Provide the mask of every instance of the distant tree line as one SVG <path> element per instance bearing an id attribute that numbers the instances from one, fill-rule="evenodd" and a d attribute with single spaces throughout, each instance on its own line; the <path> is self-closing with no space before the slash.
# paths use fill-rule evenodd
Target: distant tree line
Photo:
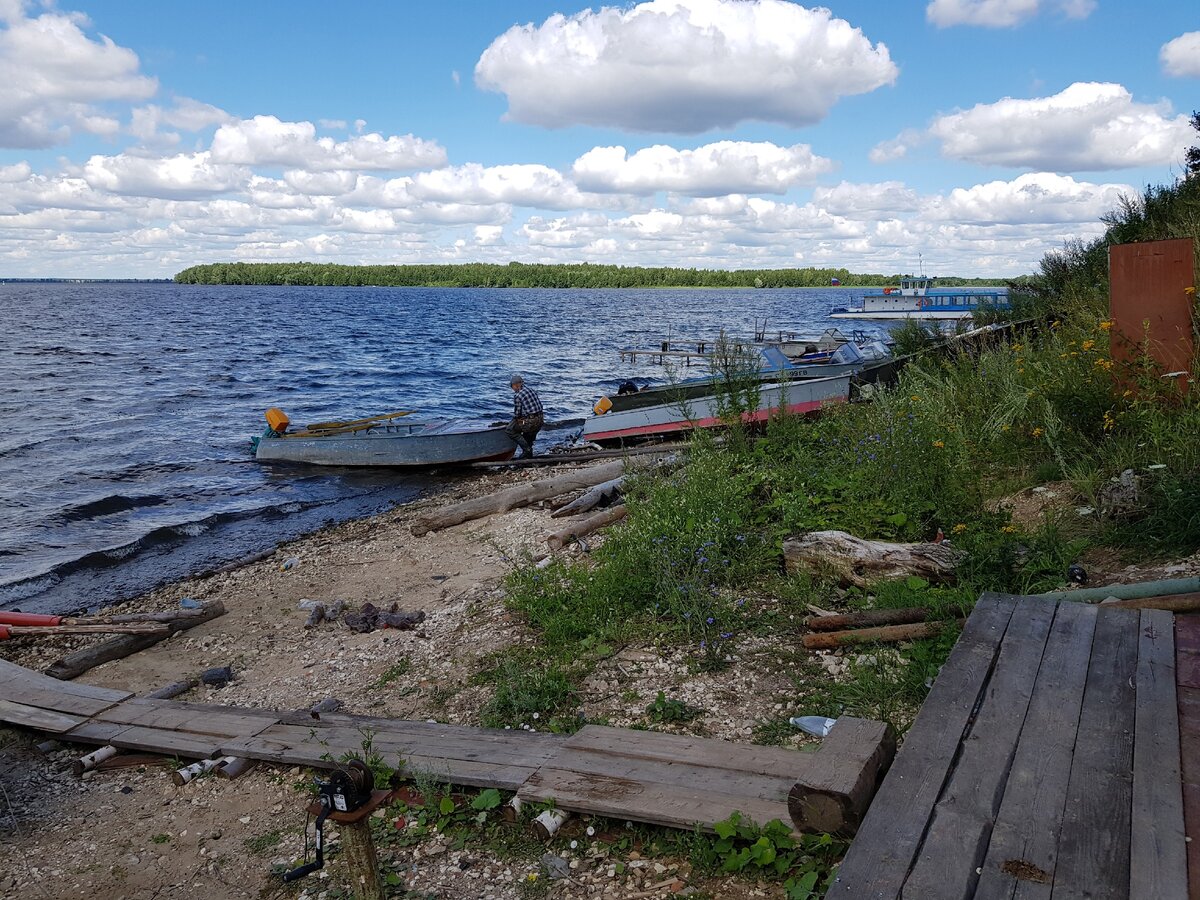
<path id="1" fill-rule="evenodd" d="M 475 263 L 452 265 L 348 265 L 307 263 L 235 263 L 198 264 L 175 275 L 176 283 L 236 285 L 467 287 L 515 288 L 637 288 L 672 287 L 735 288 L 827 287 L 836 282 L 844 286 L 878 286 L 896 283 L 900 275 L 853 274 L 845 269 L 812 268 L 765 270 L 736 270 L 633 267 L 585 263 L 577 264 L 530 264 L 513 262 L 506 265 Z M 939 284 L 954 286 L 995 283 L 995 280 L 939 278 Z"/>

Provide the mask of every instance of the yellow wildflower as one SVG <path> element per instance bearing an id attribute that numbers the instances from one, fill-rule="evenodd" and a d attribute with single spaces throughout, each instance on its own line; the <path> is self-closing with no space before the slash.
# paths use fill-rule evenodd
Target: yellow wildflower
<path id="1" fill-rule="evenodd" d="M 967 525 L 963 523 L 958 523 L 953 527 L 952 532 L 955 534 L 960 534 L 964 533 L 967 529 Z"/>
<path id="2" fill-rule="evenodd" d="M 1032 437 L 1037 438 L 1044 434 L 1044 429 L 1040 427 L 1036 427 L 1032 429 Z"/>
<path id="3" fill-rule="evenodd" d="M 1061 321 L 1056 319 L 1051 324 L 1051 328 L 1057 328 L 1061 326 Z"/>
<path id="4" fill-rule="evenodd" d="M 1011 524 L 1003 527 L 1001 531 L 1006 534 L 1012 534 L 1016 532 L 1016 526 Z"/>
<path id="5" fill-rule="evenodd" d="M 1113 365 L 1112 359 L 1098 358 L 1095 362 L 1095 368 L 1102 369 L 1107 371 L 1112 369 Z"/>
<path id="6" fill-rule="evenodd" d="M 916 402 L 920 400 L 920 397 L 917 395 L 912 395 L 910 399 L 912 400 L 910 401 Z"/>
<path id="7" fill-rule="evenodd" d="M 1185 293 L 1190 296 L 1195 295 L 1197 289 L 1193 286 L 1188 286 L 1190 287 L 1185 288 Z"/>
<path id="8" fill-rule="evenodd" d="M 1095 340 L 1085 340 L 1080 347 L 1084 351 L 1089 351 L 1095 347 Z"/>
<path id="9" fill-rule="evenodd" d="M 1103 427 L 1105 431 L 1111 431 L 1115 426 L 1116 420 L 1111 411 L 1105 411 L 1103 419 Z"/>
<path id="10" fill-rule="evenodd" d="M 1103 331 L 1108 332 L 1112 328 L 1113 322 L 1110 320 L 1106 320 L 1099 323 L 1099 328 Z"/>
<path id="11" fill-rule="evenodd" d="M 1006 432 L 1010 430 L 1011 428 L 1010 424 L 1006 424 L 1001 426 L 1001 430 L 1002 432 Z"/>
<path id="12" fill-rule="evenodd" d="M 539 877 L 539 873 L 535 872 L 527 873 L 526 881 L 530 883 L 534 883 L 538 881 Z"/>
<path id="13" fill-rule="evenodd" d="M 1010 348 L 1015 352 L 1019 352 L 1023 349 L 1023 345 L 1019 343 L 1013 343 Z"/>
<path id="14" fill-rule="evenodd" d="M 1122 393 L 1122 397 L 1127 399 L 1133 395 L 1133 391 L 1131 389 L 1127 389 Z"/>
<path id="15" fill-rule="evenodd" d="M 940 440 L 936 440 L 932 442 L 932 446 L 939 449 L 946 447 L 944 441 Z"/>

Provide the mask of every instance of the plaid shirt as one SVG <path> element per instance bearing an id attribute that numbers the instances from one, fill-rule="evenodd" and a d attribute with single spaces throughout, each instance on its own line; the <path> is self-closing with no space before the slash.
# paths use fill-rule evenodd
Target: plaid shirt
<path id="1" fill-rule="evenodd" d="M 514 417 L 519 418 L 526 418 L 542 414 L 543 408 L 537 393 L 531 388 L 523 385 L 522 388 L 514 393 Z"/>

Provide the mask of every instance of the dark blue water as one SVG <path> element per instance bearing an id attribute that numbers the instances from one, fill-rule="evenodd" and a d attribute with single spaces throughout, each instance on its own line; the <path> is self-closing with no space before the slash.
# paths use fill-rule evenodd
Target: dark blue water
<path id="1" fill-rule="evenodd" d="M 446 475 L 263 466 L 251 460 L 248 438 L 264 429 L 263 410 L 278 404 L 298 423 L 416 408 L 422 417 L 454 417 L 481 424 L 506 419 L 512 407 L 508 375 L 520 371 L 541 395 L 550 421 L 580 421 L 598 395 L 630 375 L 661 381 L 661 367 L 621 365 L 616 351 L 623 346 L 656 346 L 669 331 L 676 337 L 713 338 L 723 327 L 733 336 L 749 338 L 755 321 L 767 318 L 770 327 L 820 332 L 830 307 L 847 303 L 852 293 L 844 290 L 542 290 L 214 287 L 173 285 L 0 285 L 0 581 L 0 607 L 59 612 L 113 602 L 179 576 L 246 555 L 325 524 L 385 509 L 445 484 Z M 569 436 L 570 424 L 543 433 L 546 442 Z"/>

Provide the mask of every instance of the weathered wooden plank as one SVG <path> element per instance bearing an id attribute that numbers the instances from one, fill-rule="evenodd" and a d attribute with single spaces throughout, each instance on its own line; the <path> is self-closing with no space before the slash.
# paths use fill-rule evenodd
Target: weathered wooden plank
<path id="1" fill-rule="evenodd" d="M 1097 608 L 1066 601 L 1058 605 L 992 834 L 975 895 L 976 900 L 1008 900 L 1016 895 L 1031 900 L 1049 898 L 1056 859 L 1056 850 L 1097 617 Z"/>
<path id="2" fill-rule="evenodd" d="M 753 774 L 796 778 L 799 768 L 805 765 L 805 754 L 795 750 L 752 745 L 731 744 L 727 741 L 647 731 L 632 733 L 628 730 L 596 725 L 587 725 L 567 740 L 565 746 L 572 749 L 581 749 L 646 759 L 657 758 L 690 765 L 724 769 L 732 769 Z"/>
<path id="3" fill-rule="evenodd" d="M 377 748 L 385 762 L 403 773 L 421 773 L 452 784 L 475 787 L 491 787 L 516 791 L 534 772 L 536 768 L 470 760 L 461 760 L 402 754 L 394 750 Z M 342 744 L 332 743 L 320 746 L 304 743 L 297 744 L 264 736 L 235 739 L 222 743 L 218 751 L 222 755 L 229 755 L 288 765 L 302 765 L 326 769 L 335 768 L 343 755 L 361 753 L 361 743 L 351 742 Z"/>
<path id="4" fill-rule="evenodd" d="M 1200 898 L 1200 688 L 1185 685 L 1179 682 L 1177 669 L 1177 704 L 1181 737 L 1181 769 L 1186 833 L 1192 839 L 1187 843 L 1189 897 Z M 1176 656 L 1177 667 L 1182 655 L 1200 650 L 1200 614 L 1176 615 L 1175 622 Z"/>
<path id="5" fill-rule="evenodd" d="M 84 722 L 85 718 L 35 706 L 31 706 L 0 698 L 0 720 L 12 724 L 57 734 L 66 732 Z"/>
<path id="6" fill-rule="evenodd" d="M 116 701 L 95 698 L 56 691 L 39 683 L 24 683 L 14 690 L 4 690 L 4 695 L 9 699 L 22 704 L 73 715 L 88 716 L 94 715 L 114 705 Z"/>
<path id="7" fill-rule="evenodd" d="M 1175 678 L 1174 625 L 1172 613 L 1146 609 L 1141 612 L 1135 687 L 1136 701 L 1132 795 L 1132 821 L 1130 859 L 1130 897 L 1146 896 L 1167 900 L 1187 900 L 1187 861 L 1184 823 L 1179 726 Z"/>
<path id="8" fill-rule="evenodd" d="M 739 772 L 733 767 L 736 756 L 729 757 L 730 768 L 721 769 L 671 761 L 657 757 L 648 759 L 580 748 L 564 748 L 546 765 L 560 772 L 574 772 L 581 776 L 593 775 L 616 782 L 638 783 L 648 787 L 677 788 L 702 787 L 704 792 L 784 803 L 795 782 L 795 773 L 784 776 L 766 776 L 751 772 Z M 630 744 L 637 744 L 637 735 L 630 735 Z M 737 745 L 730 744 L 729 751 L 736 751 Z M 797 753 L 799 757 L 816 756 Z"/>
<path id="9" fill-rule="evenodd" d="M 700 827 L 711 832 L 713 824 L 730 817 L 735 811 L 761 825 L 776 819 L 786 823 L 790 821 L 786 801 L 775 802 L 713 792 L 700 783 L 691 788 L 642 782 L 557 769 L 548 764 L 538 770 L 518 789 L 517 796 L 525 800 L 554 801 L 557 807 L 567 810 L 684 828 Z"/>
<path id="10" fill-rule="evenodd" d="M 800 832 L 853 834 L 857 829 L 879 784 L 895 756 L 897 735 L 886 723 L 842 715 L 815 753 L 805 754 L 807 764 L 788 794 L 788 805 L 793 825 Z"/>
<path id="11" fill-rule="evenodd" d="M 1100 608 L 1098 616 L 1060 834 L 1052 895 L 1053 900 L 1127 898 L 1130 873 L 1130 844 L 1133 744 L 1135 721 L 1135 697 L 1133 681 L 1137 666 L 1139 618 L 1135 611 Z"/>
<path id="12" fill-rule="evenodd" d="M 558 744 L 539 741 L 524 742 L 518 736 L 526 732 L 501 732 L 511 736 L 502 741 L 489 734 L 475 741 L 468 728 L 444 737 L 434 733 L 416 733 L 405 736 L 394 732 L 368 732 L 344 726 L 333 726 L 316 723 L 308 725 L 276 725 L 258 732 L 259 737 L 280 742 L 296 749 L 307 746 L 311 755 L 318 756 L 334 746 L 341 752 L 362 753 L 364 743 L 369 739 L 372 749 L 408 755 L 482 761 L 535 768 L 551 757 Z"/>
<path id="13" fill-rule="evenodd" d="M 1181 649 L 1177 654 L 1176 664 L 1177 674 L 1176 678 L 1177 684 L 1193 688 L 1200 688 L 1200 651 Z"/>
<path id="14" fill-rule="evenodd" d="M 1041 600 L 1026 598 L 1019 601 L 1005 633 L 992 676 L 988 682 L 974 720 L 961 743 L 958 756 L 931 817 L 927 832 L 901 893 L 905 900 L 933 897 L 967 900 L 973 895 L 980 867 L 985 855 L 1035 683 L 1056 607 Z"/>
<path id="15" fill-rule="evenodd" d="M 128 725 L 104 722 L 92 719 L 85 721 L 77 727 L 62 735 L 60 739 L 80 743 L 105 745 L 110 743 L 113 737 L 129 727 Z"/>
<path id="16" fill-rule="evenodd" d="M 168 755 L 178 755 L 198 759 L 209 758 L 217 754 L 221 741 L 216 737 L 132 726 L 128 726 L 110 738 L 109 743 L 119 748 L 138 750 Z"/>
<path id="17" fill-rule="evenodd" d="M 894 898 L 898 897 L 962 738 L 985 686 L 1015 605 L 1014 598 L 985 593 L 979 600 L 946 664 L 945 663 L 871 806 L 827 896 L 831 898 Z"/>
<path id="18" fill-rule="evenodd" d="M 27 683 L 35 686 L 50 685 L 62 693 L 99 700 L 105 700 L 115 703 L 132 696 L 132 692 L 95 686 L 77 682 L 60 682 L 40 673 L 4 660 L 0 660 L 0 689 L 7 695 L 14 684 Z"/>
<path id="19" fill-rule="evenodd" d="M 95 717 L 99 720 L 133 725 L 161 730 L 231 737 L 242 735 L 253 735 L 275 723 L 275 717 L 268 715 L 246 715 L 239 712 L 230 712 L 220 706 L 209 706 L 202 712 L 192 709 L 185 709 L 170 701 L 135 698 L 103 711 Z"/>

